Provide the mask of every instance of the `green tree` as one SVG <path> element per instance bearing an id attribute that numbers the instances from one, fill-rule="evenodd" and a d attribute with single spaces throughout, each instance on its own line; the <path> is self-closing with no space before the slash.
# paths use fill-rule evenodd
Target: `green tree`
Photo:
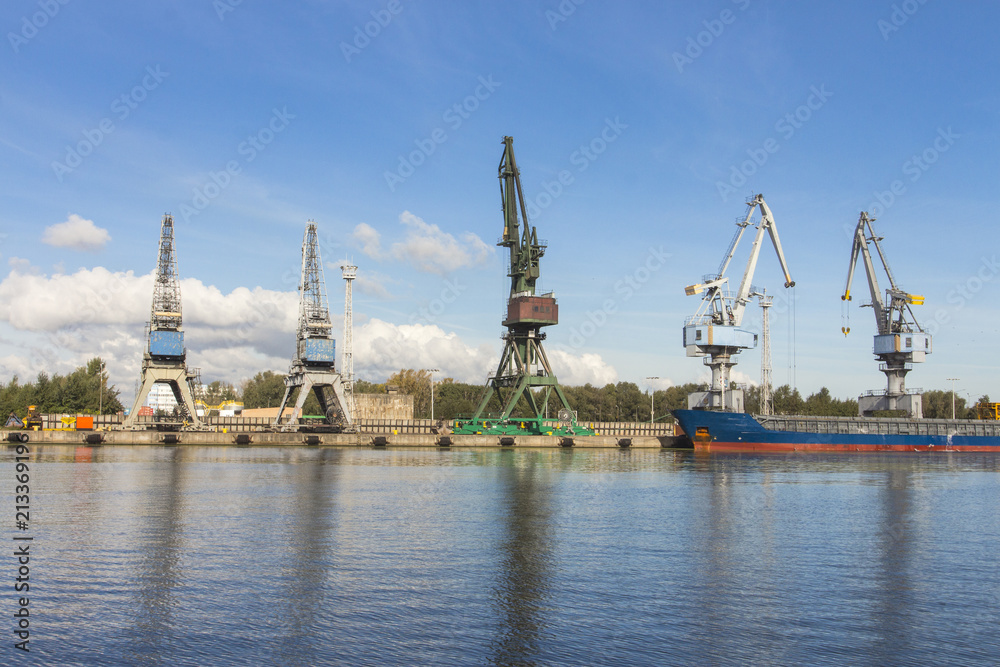
<path id="1" fill-rule="evenodd" d="M 391 376 L 386 382 L 386 387 L 396 387 L 400 393 L 414 396 L 414 417 L 418 419 L 429 418 L 430 414 L 430 385 L 431 375 L 429 371 L 424 369 L 402 369 Z"/>
<path id="2" fill-rule="evenodd" d="M 474 413 L 483 389 L 479 386 L 456 382 L 451 378 L 446 378 L 435 384 L 435 419 L 454 419 L 460 417 L 469 417 Z"/>
<path id="3" fill-rule="evenodd" d="M 780 415 L 788 415 L 803 414 L 804 402 L 798 390 L 792 388 L 787 383 L 774 390 L 772 399 L 774 408 L 774 413 Z"/>
<path id="4" fill-rule="evenodd" d="M 245 380 L 242 385 L 242 392 L 244 408 L 279 407 L 285 391 L 284 375 L 269 370 L 262 372 L 258 372 L 253 378 Z"/>
<path id="5" fill-rule="evenodd" d="M 924 418 L 943 419 L 950 419 L 952 415 L 952 405 L 953 393 L 949 390 L 931 390 L 922 393 L 922 409 Z M 965 397 L 955 395 L 955 414 L 957 418 L 965 418 L 969 417 L 970 410 L 966 405 Z"/>

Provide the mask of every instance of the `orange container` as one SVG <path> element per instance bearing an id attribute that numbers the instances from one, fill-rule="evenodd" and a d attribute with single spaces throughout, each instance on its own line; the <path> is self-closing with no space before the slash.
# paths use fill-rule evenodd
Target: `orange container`
<path id="1" fill-rule="evenodd" d="M 79 415 L 76 420 L 76 426 L 77 430 L 93 430 L 93 423 L 94 419 L 93 416 L 87 415 Z"/>

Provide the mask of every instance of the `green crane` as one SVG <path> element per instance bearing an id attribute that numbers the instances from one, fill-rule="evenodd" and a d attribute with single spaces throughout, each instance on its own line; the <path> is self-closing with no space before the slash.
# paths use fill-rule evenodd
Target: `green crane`
<path id="1" fill-rule="evenodd" d="M 539 262 L 547 246 L 538 240 L 536 228 L 528 224 L 519 173 L 514 155 L 512 137 L 504 136 L 504 152 L 498 169 L 504 224 L 503 236 L 498 245 L 509 249 L 511 285 L 506 314 L 502 324 L 507 330 L 503 336 L 505 344 L 496 372 L 490 376 L 474 415 L 469 419 L 455 421 L 454 433 L 585 435 L 593 433 L 577 426 L 574 413 L 552 370 L 542 345 L 546 336 L 540 328 L 558 324 L 558 305 L 552 293 L 536 295 L 535 286 L 540 274 Z M 549 401 L 554 393 L 558 401 L 555 419 L 546 417 Z M 486 415 L 486 409 L 494 396 L 501 412 L 493 415 Z M 523 396 L 527 414 L 515 414 Z"/>

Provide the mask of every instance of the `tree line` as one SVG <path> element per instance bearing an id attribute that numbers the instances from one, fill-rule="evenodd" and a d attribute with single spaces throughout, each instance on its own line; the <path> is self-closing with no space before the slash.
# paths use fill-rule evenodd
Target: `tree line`
<path id="1" fill-rule="evenodd" d="M 671 410 L 687 408 L 687 395 L 706 388 L 703 384 L 689 383 L 654 391 L 652 398 L 652 415 L 649 391 L 632 382 L 620 382 L 599 387 L 589 384 L 581 386 L 562 386 L 563 390 L 579 421 L 628 421 L 649 422 L 652 416 L 657 420 L 668 419 Z M 858 416 L 857 399 L 840 399 L 833 397 L 826 387 L 803 398 L 799 391 L 786 384 L 774 389 L 772 401 L 775 414 L 827 416 Z M 431 376 L 428 370 L 402 369 L 381 383 L 360 380 L 355 383 L 355 392 L 359 394 L 386 393 L 391 388 L 414 397 L 414 417 L 420 419 L 430 418 Z M 434 381 L 434 418 L 447 420 L 472 416 L 484 391 L 484 385 L 457 382 L 452 377 Z M 245 407 L 273 407 L 279 404 L 284 391 L 283 375 L 267 371 L 244 383 L 242 388 Z M 923 413 L 925 418 L 950 418 L 952 405 L 951 391 L 932 390 L 923 393 Z M 752 385 L 745 392 L 746 411 L 756 414 L 760 413 L 760 388 Z M 968 406 L 965 399 L 959 396 L 955 399 L 956 417 L 972 419 L 976 414 L 975 406 Z M 496 414 L 501 408 L 492 398 L 485 412 Z M 550 415 L 555 417 L 559 406 L 550 398 Z M 310 403 L 315 403 L 315 397 L 310 397 L 306 404 L 305 414 L 317 414 L 309 411 Z M 518 408 L 527 411 L 526 403 L 523 398 Z M 988 402 L 988 395 L 979 400 Z"/>
<path id="2" fill-rule="evenodd" d="M 22 383 L 16 375 L 6 384 L 0 384 L 0 414 L 24 416 L 29 405 L 36 405 L 42 413 L 114 414 L 122 410 L 118 388 L 110 384 L 102 360 L 96 357 L 66 376 L 39 373 L 34 382 Z M 705 389 L 703 384 L 689 383 L 654 391 L 651 399 L 649 392 L 630 382 L 617 382 L 598 387 L 590 384 L 561 387 L 580 422 L 613 421 L 644 422 L 667 419 L 672 410 L 686 408 L 688 394 Z M 229 400 L 241 400 L 245 408 L 278 407 L 285 393 L 284 374 L 264 370 L 237 386 L 216 380 L 205 387 L 202 398 L 210 406 Z M 805 398 L 795 389 L 786 384 L 773 390 L 774 414 L 796 414 L 822 416 L 857 416 L 857 400 L 834 398 L 825 387 Z M 431 392 L 431 374 L 428 370 L 402 369 L 381 383 L 359 380 L 354 385 L 357 394 L 387 393 L 391 389 L 414 396 L 414 418 L 430 418 Z M 434 418 L 447 420 L 472 416 L 484 391 L 484 385 L 456 382 L 452 377 L 434 381 Z M 953 405 L 956 418 L 975 418 L 977 409 L 962 397 L 945 390 L 931 390 L 923 393 L 923 414 L 925 418 L 951 418 Z M 745 393 L 746 411 L 760 413 L 760 388 L 752 385 Z M 312 394 L 305 403 L 303 414 L 319 414 L 319 404 Z M 555 417 L 559 408 L 554 393 L 549 406 L 549 415 Z M 500 407 L 492 397 L 485 412 L 498 414 Z M 518 409 L 527 412 L 527 402 L 522 398 Z M 989 396 L 982 396 L 979 402 L 989 402 Z"/>
<path id="3" fill-rule="evenodd" d="M 0 413 L 5 418 L 12 412 L 22 418 L 26 415 L 28 406 L 35 405 L 41 413 L 94 414 L 115 414 L 123 409 L 119 396 L 119 390 L 113 385 L 109 385 L 106 368 L 100 357 L 95 357 L 66 376 L 56 374 L 51 376 L 41 371 L 33 382 L 22 383 L 16 374 L 5 385 L 0 385 Z"/>

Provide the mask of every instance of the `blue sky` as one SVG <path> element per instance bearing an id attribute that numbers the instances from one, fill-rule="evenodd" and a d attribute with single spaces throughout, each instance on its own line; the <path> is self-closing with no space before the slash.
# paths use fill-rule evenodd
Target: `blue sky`
<path id="1" fill-rule="evenodd" d="M 224 0 L 160 4 L 39 0 L 7 2 L 0 11 L 5 43 L 0 52 L 0 371 L 4 377 L 66 371 L 97 353 L 108 359 L 112 378 L 129 396 L 139 366 L 161 215 L 174 214 L 190 364 L 202 368 L 203 379 L 238 382 L 260 369 L 285 370 L 293 350 L 299 252 L 305 221 L 317 221 L 336 324 L 343 309 L 339 264 L 350 258 L 359 268 L 355 291 L 356 374 L 377 381 L 398 367 L 440 367 L 442 375 L 480 383 L 500 354 L 500 323 L 507 287 L 496 171 L 504 135 L 511 135 L 539 236 L 549 242 L 540 284 L 560 299 L 561 325 L 548 330 L 547 345 L 561 379 L 571 383 L 664 378 L 658 386 L 706 378 L 700 359 L 684 357 L 680 327 L 699 304 L 682 289 L 717 268 L 750 195 L 762 192 L 774 214 L 794 280 L 795 309 L 788 308 L 776 257 L 765 245 L 754 282 L 780 298 L 771 315 L 774 379 L 810 393 L 825 385 L 839 398 L 885 386 L 871 353 L 874 321 L 859 296 L 850 311 L 851 336 L 842 336 L 844 289 L 852 232 L 861 210 L 873 211 L 898 283 L 927 299 L 916 315 L 934 334 L 934 353 L 907 378 L 909 387 L 956 388 L 972 399 L 997 390 L 992 348 L 1000 324 L 997 297 L 998 29 L 1000 6 L 936 1 L 807 3 L 720 0 L 708 3 L 580 2 L 433 3 L 428 0 L 270 4 Z M 746 351 L 736 369 L 748 382 L 759 380 L 759 352 Z M 746 240 L 728 273 L 737 284 L 750 246 Z M 760 322 L 754 305 L 745 323 Z"/>

